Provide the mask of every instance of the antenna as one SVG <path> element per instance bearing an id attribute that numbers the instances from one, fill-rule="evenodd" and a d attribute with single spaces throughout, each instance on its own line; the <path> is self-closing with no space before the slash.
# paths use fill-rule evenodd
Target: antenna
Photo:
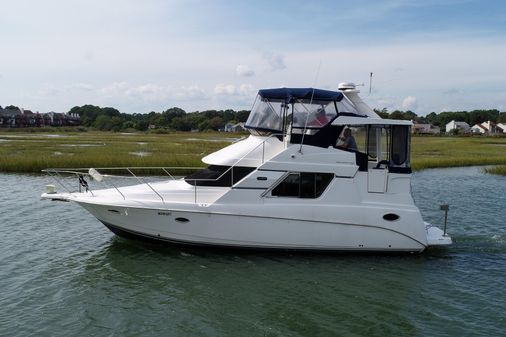
<path id="1" fill-rule="evenodd" d="M 371 94 L 372 88 L 372 84 L 373 72 L 370 72 L 370 79 L 369 90 L 369 94 Z"/>
<path id="2" fill-rule="evenodd" d="M 312 91 L 310 102 L 310 105 L 312 105 L 314 94 L 315 88 L 319 75 L 321 64 L 321 59 L 320 59 L 317 70 L 313 86 Z M 305 122 L 302 136 L 299 151 L 298 151 L 301 155 L 302 153 L 302 148 L 304 139 L 306 132 L 308 119 L 309 115 L 309 111 L 307 111 L 306 118 Z"/>

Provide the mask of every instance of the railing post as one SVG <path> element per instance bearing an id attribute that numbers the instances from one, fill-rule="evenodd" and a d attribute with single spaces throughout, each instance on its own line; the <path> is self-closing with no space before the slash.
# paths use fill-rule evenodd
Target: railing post
<path id="1" fill-rule="evenodd" d="M 262 164 L 264 163 L 265 151 L 265 141 L 263 141 L 262 144 Z"/>

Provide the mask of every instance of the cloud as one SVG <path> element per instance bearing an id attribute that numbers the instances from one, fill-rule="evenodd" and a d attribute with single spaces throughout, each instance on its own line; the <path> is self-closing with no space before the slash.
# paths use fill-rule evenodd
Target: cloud
<path id="1" fill-rule="evenodd" d="M 252 85 L 248 84 L 241 84 L 240 86 L 236 86 L 232 84 L 219 84 L 215 86 L 214 90 L 214 94 L 218 95 L 239 96 L 249 96 L 253 94 L 254 92 Z"/>
<path id="2" fill-rule="evenodd" d="M 408 96 L 404 98 L 402 102 L 401 107 L 404 110 L 414 110 L 418 107 L 417 98 L 413 96 Z"/>
<path id="3" fill-rule="evenodd" d="M 66 87 L 67 90 L 76 90 L 91 91 L 95 89 L 93 85 L 85 83 L 74 83 L 67 86 Z"/>
<path id="4" fill-rule="evenodd" d="M 178 99 L 179 100 L 202 100 L 207 98 L 207 95 L 203 89 L 201 89 L 198 85 L 195 85 L 187 87 L 184 86 L 175 90 L 174 94 L 174 98 Z"/>
<path id="5" fill-rule="evenodd" d="M 126 82 L 116 82 L 105 86 L 98 91 L 106 97 L 111 98 L 123 99 L 126 98 L 136 100 L 151 102 L 158 102 L 162 103 L 170 100 L 181 101 L 206 99 L 207 94 L 198 85 L 175 87 L 167 85 L 161 85 L 153 83 L 149 83 L 133 86 Z"/>
<path id="6" fill-rule="evenodd" d="M 236 73 L 238 76 L 245 77 L 250 77 L 254 76 L 255 73 L 249 66 L 245 65 L 238 65 L 236 68 Z"/>
<path id="7" fill-rule="evenodd" d="M 125 91 L 128 90 L 128 83 L 126 82 L 114 82 L 103 87 L 99 90 L 102 95 L 109 97 L 121 96 L 124 95 Z"/>
<path id="8" fill-rule="evenodd" d="M 270 70 L 273 71 L 282 70 L 287 68 L 284 61 L 284 56 L 279 54 L 269 53 L 264 53 L 263 57 L 265 61 L 267 61 Z"/>
<path id="9" fill-rule="evenodd" d="M 458 89 L 454 88 L 447 90 L 443 92 L 443 94 L 448 95 L 455 95 L 460 93 L 462 92 Z"/>

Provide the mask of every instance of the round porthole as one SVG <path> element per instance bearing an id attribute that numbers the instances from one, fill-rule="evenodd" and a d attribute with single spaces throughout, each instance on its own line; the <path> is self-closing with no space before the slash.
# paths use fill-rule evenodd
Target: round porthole
<path id="1" fill-rule="evenodd" d="M 399 219 L 400 218 L 399 215 L 392 213 L 388 213 L 383 216 L 383 218 L 384 220 L 389 221 L 395 221 Z"/>

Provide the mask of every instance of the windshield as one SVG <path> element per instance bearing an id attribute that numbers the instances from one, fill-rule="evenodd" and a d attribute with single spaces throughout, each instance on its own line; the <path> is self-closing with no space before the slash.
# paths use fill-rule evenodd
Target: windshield
<path id="1" fill-rule="evenodd" d="M 302 129 L 309 129 L 308 133 L 315 133 L 321 128 L 328 124 L 340 113 L 349 113 L 356 114 L 357 112 L 353 104 L 339 92 L 320 91 L 316 91 L 313 98 L 313 91 L 306 89 L 288 89 L 269 89 L 260 91 L 264 96 L 258 95 L 251 111 L 245 125 L 250 131 L 263 134 L 282 133 L 291 127 L 293 132 L 300 133 Z M 297 94 L 298 98 L 287 94 Z M 304 91 L 304 95 L 299 92 Z"/>
<path id="2" fill-rule="evenodd" d="M 257 99 L 254 105 L 245 126 L 251 129 L 260 129 L 265 131 L 282 132 L 285 126 L 291 124 L 296 128 L 320 128 L 326 125 L 337 116 L 336 104 L 332 101 L 316 102 L 311 102 L 304 100 L 299 100 L 295 102 L 287 104 L 283 102 L 274 101 L 263 99 Z"/>
<path id="3" fill-rule="evenodd" d="M 324 126 L 330 122 L 337 114 L 336 106 L 334 102 L 313 102 L 297 101 L 293 106 L 293 127 L 299 127 L 320 128 Z"/>
<path id="4" fill-rule="evenodd" d="M 275 102 L 271 101 L 261 98 L 262 99 L 257 99 L 254 105 L 246 123 L 245 126 L 252 129 L 259 129 L 267 131 L 280 132 L 282 131 L 282 120 L 284 111 L 288 106 L 283 102 Z"/>

